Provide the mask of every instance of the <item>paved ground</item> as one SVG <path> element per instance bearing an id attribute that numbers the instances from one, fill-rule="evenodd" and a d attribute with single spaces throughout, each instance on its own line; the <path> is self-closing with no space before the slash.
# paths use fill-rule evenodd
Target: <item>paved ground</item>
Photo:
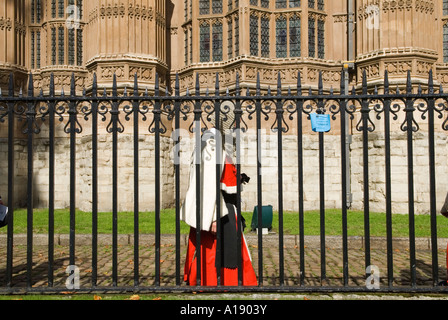
<path id="1" fill-rule="evenodd" d="M 340 237 L 326 237 L 325 264 L 326 279 L 322 281 L 322 271 L 320 241 L 319 237 L 305 237 L 305 275 L 304 286 L 343 286 L 343 257 Z M 134 250 L 132 236 L 122 235 L 119 237 L 118 254 L 118 286 L 134 286 Z M 349 240 L 349 286 L 362 287 L 366 286 L 364 238 L 354 237 Z M 263 249 L 263 270 L 265 287 L 279 285 L 278 237 L 274 234 L 264 236 Z M 410 259 L 407 239 L 395 239 L 393 253 L 393 266 L 394 286 L 410 287 Z M 155 278 L 155 255 L 154 236 L 141 236 L 139 252 L 140 274 L 140 287 L 153 286 Z M 34 237 L 32 287 L 46 287 L 48 283 L 48 252 L 45 235 Z M 284 238 L 285 276 L 285 286 L 298 286 L 300 277 L 300 253 L 297 236 L 288 236 Z M 432 259 L 429 239 L 418 239 L 416 246 L 416 271 L 418 287 L 432 287 Z M 160 250 L 161 286 L 175 286 L 176 269 L 175 264 L 175 245 L 173 236 L 163 236 Z M 112 286 L 112 250 L 110 235 L 101 235 L 99 239 L 98 260 L 98 286 Z M 64 288 L 67 278 L 66 269 L 69 264 L 68 235 L 56 236 L 54 255 L 54 286 Z M 13 279 L 13 288 L 26 288 L 27 274 L 27 251 L 25 235 L 15 236 Z M 77 240 L 75 264 L 79 267 L 81 279 L 81 287 L 90 287 L 92 275 L 90 236 L 79 236 Z M 378 267 L 382 287 L 387 285 L 387 254 L 385 238 L 372 238 L 371 243 L 371 263 Z M 446 279 L 446 247 L 447 239 L 439 239 L 438 262 L 440 280 Z M 0 239 L 0 289 L 6 286 L 5 278 L 6 260 L 6 240 L 3 235 Z M 258 275 L 258 240 L 256 235 L 250 233 L 246 235 L 253 262 L 254 269 Z M 186 236 L 183 235 L 181 241 L 181 271 L 182 273 L 186 246 Z"/>

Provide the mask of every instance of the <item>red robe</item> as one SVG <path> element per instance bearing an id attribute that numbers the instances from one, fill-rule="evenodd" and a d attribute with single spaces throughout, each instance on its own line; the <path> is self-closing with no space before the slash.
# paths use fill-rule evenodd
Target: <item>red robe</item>
<path id="1" fill-rule="evenodd" d="M 201 230 L 201 286 L 217 286 L 216 253 L 217 240 L 216 235 L 211 232 Z M 197 262 L 195 254 L 196 252 L 196 229 L 191 226 L 184 272 L 184 281 L 191 286 L 197 286 Z M 250 253 L 243 235 L 241 239 L 242 270 L 243 268 L 242 281 L 243 286 L 257 286 L 257 279 L 251 261 Z M 221 183 L 222 189 L 230 193 L 236 192 L 236 167 L 232 164 L 230 159 L 227 157 L 223 173 L 221 179 Z M 238 268 L 228 268 L 222 267 L 220 275 L 221 277 L 221 285 L 228 286 L 238 286 Z"/>

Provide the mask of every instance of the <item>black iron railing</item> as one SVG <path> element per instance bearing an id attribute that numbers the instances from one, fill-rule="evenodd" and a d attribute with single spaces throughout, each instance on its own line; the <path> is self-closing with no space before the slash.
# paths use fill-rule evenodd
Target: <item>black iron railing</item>
<path id="1" fill-rule="evenodd" d="M 199 289 L 186 287 L 182 282 L 182 262 L 180 226 L 181 186 L 180 164 L 174 162 L 176 224 L 175 285 L 167 287 L 161 285 L 160 249 L 161 245 L 160 217 L 161 207 L 161 167 L 160 137 L 167 132 L 167 120 L 176 131 L 186 120 L 197 146 L 211 117 L 226 117 L 226 111 L 219 107 L 228 100 L 234 107 L 238 198 L 241 194 L 240 180 L 241 168 L 239 142 L 242 134 L 248 127 L 247 120 L 253 120 L 257 131 L 257 207 L 263 207 L 261 148 L 261 138 L 258 133 L 267 119 L 275 119 L 270 129 L 277 138 L 278 152 L 277 156 L 278 180 L 272 182 L 278 186 L 278 254 L 279 286 L 273 287 L 265 284 L 262 231 L 258 235 L 258 288 L 247 288 L 241 286 L 227 290 L 250 291 L 283 290 L 287 291 L 310 290 L 366 290 L 349 285 L 349 255 L 347 215 L 348 189 L 347 162 L 350 158 L 347 147 L 347 124 L 359 115 L 359 121 L 353 129 L 362 133 L 365 267 L 371 266 L 369 175 L 369 134 L 376 131 L 373 116 L 384 123 L 384 136 L 385 196 L 387 224 L 387 284 L 382 291 L 417 290 L 416 275 L 414 168 L 413 136 L 420 129 L 416 117 L 422 117 L 428 121 L 428 141 L 430 204 L 432 266 L 432 286 L 422 288 L 431 291 L 440 291 L 437 226 L 436 217 L 438 213 L 436 200 L 435 131 L 448 131 L 448 95 L 440 88 L 436 94 L 431 73 L 424 94 L 420 86 L 413 92 L 409 73 L 405 92 L 395 91 L 389 86 L 387 72 L 379 94 L 375 87 L 369 94 L 366 74 L 359 92 L 349 91 L 341 80 L 340 94 L 324 93 L 322 79 L 320 75 L 317 92 L 303 93 L 299 73 L 297 86 L 284 91 L 279 77 L 275 94 L 270 89 L 262 96 L 260 83 L 258 79 L 253 92 L 243 93 L 237 78 L 235 93 L 221 95 L 217 74 L 215 93 L 201 94 L 198 77 L 194 94 L 180 95 L 179 80 L 175 81 L 174 92 L 161 95 L 157 77 L 154 95 L 141 94 L 136 76 L 132 92 L 119 95 L 115 77 L 111 92 L 99 93 L 95 76 L 90 94 L 76 95 L 74 75 L 69 95 L 56 95 L 53 75 L 50 79 L 49 95 L 34 95 L 33 78 L 30 74 L 28 94 L 15 96 L 12 75 L 10 80 L 9 93 L 0 97 L 0 120 L 8 129 L 8 195 L 6 201 L 9 207 L 10 219 L 7 229 L 7 239 L 6 262 L 5 280 L 0 292 L 14 292 L 13 269 L 15 183 L 14 179 L 15 161 L 14 140 L 15 124 L 17 119 L 24 121 L 23 133 L 26 137 L 28 166 L 27 179 L 27 291 L 68 290 L 54 286 L 54 268 L 55 156 L 54 134 L 56 121 L 65 122 L 64 132 L 70 137 L 70 220 L 69 249 L 70 265 L 76 265 L 76 170 L 77 135 L 83 130 L 79 118 L 92 123 L 92 201 L 91 286 L 79 290 L 150 290 L 186 291 Z M 342 262 L 343 285 L 339 287 L 306 287 L 305 282 L 304 177 L 303 131 L 302 127 L 303 119 L 313 113 L 330 115 L 332 122 L 340 122 L 340 158 L 342 229 Z M 407 135 L 407 158 L 410 274 L 409 286 L 405 288 L 393 288 L 393 271 L 391 175 L 391 122 L 398 120 L 400 113 L 405 115 L 399 129 Z M 126 120 L 133 119 L 134 183 L 134 231 L 133 286 L 123 287 L 118 285 L 118 162 L 118 137 L 125 129 L 122 119 L 123 114 Z M 33 158 L 33 140 L 40 132 L 37 119 L 48 122 L 49 134 L 49 161 L 48 286 L 33 287 Z M 149 132 L 154 135 L 155 201 L 155 269 L 153 286 L 140 284 L 139 233 L 139 120 L 147 120 Z M 112 286 L 107 288 L 97 287 L 98 269 L 98 119 L 108 122 L 107 130 L 112 136 L 112 214 L 113 218 L 112 241 Z M 291 125 L 295 126 L 297 141 L 298 193 L 298 209 L 300 265 L 297 286 L 285 285 L 283 164 L 283 136 L 288 133 Z M 319 186 L 321 279 L 326 279 L 325 186 L 325 132 L 319 132 Z M 179 154 L 179 137 L 174 136 L 174 153 Z M 260 230 L 262 225 L 262 210 L 258 210 L 258 221 Z M 214 192 L 221 197 L 220 185 L 218 180 Z M 241 222 L 241 206 L 237 205 L 237 219 Z M 198 201 L 196 219 L 200 219 L 200 206 Z M 441 119 L 441 128 L 435 125 L 435 118 Z M 198 178 L 196 188 L 200 195 L 201 184 Z M 219 288 L 201 288 L 202 291 L 219 290 Z M 242 233 L 239 229 L 237 241 L 241 242 Z M 219 176 L 221 168 L 218 163 L 215 170 Z M 218 201 L 218 216 L 222 210 Z M 201 170 L 198 162 L 194 170 Z M 200 243 L 199 231 L 196 242 Z M 199 269 L 201 261 L 197 259 Z"/>

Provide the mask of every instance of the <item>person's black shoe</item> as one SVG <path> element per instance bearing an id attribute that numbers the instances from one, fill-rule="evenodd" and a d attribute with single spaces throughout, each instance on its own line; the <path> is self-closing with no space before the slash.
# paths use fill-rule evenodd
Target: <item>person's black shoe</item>
<path id="1" fill-rule="evenodd" d="M 448 280 L 444 280 L 440 282 L 439 281 L 438 286 L 448 286 Z"/>

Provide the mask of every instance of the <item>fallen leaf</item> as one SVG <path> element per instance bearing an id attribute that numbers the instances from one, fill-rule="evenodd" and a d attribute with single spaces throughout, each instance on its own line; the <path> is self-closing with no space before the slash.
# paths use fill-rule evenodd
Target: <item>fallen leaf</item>
<path id="1" fill-rule="evenodd" d="M 94 300 L 102 300 L 102 297 L 97 295 L 94 295 Z"/>
<path id="2" fill-rule="evenodd" d="M 163 299 L 161 297 L 157 297 L 151 300 L 156 300 L 154 301 L 158 300 L 156 301 L 161 300 Z"/>
<path id="3" fill-rule="evenodd" d="M 133 295 L 128 299 L 131 300 L 140 300 L 140 299 L 139 295 Z"/>

